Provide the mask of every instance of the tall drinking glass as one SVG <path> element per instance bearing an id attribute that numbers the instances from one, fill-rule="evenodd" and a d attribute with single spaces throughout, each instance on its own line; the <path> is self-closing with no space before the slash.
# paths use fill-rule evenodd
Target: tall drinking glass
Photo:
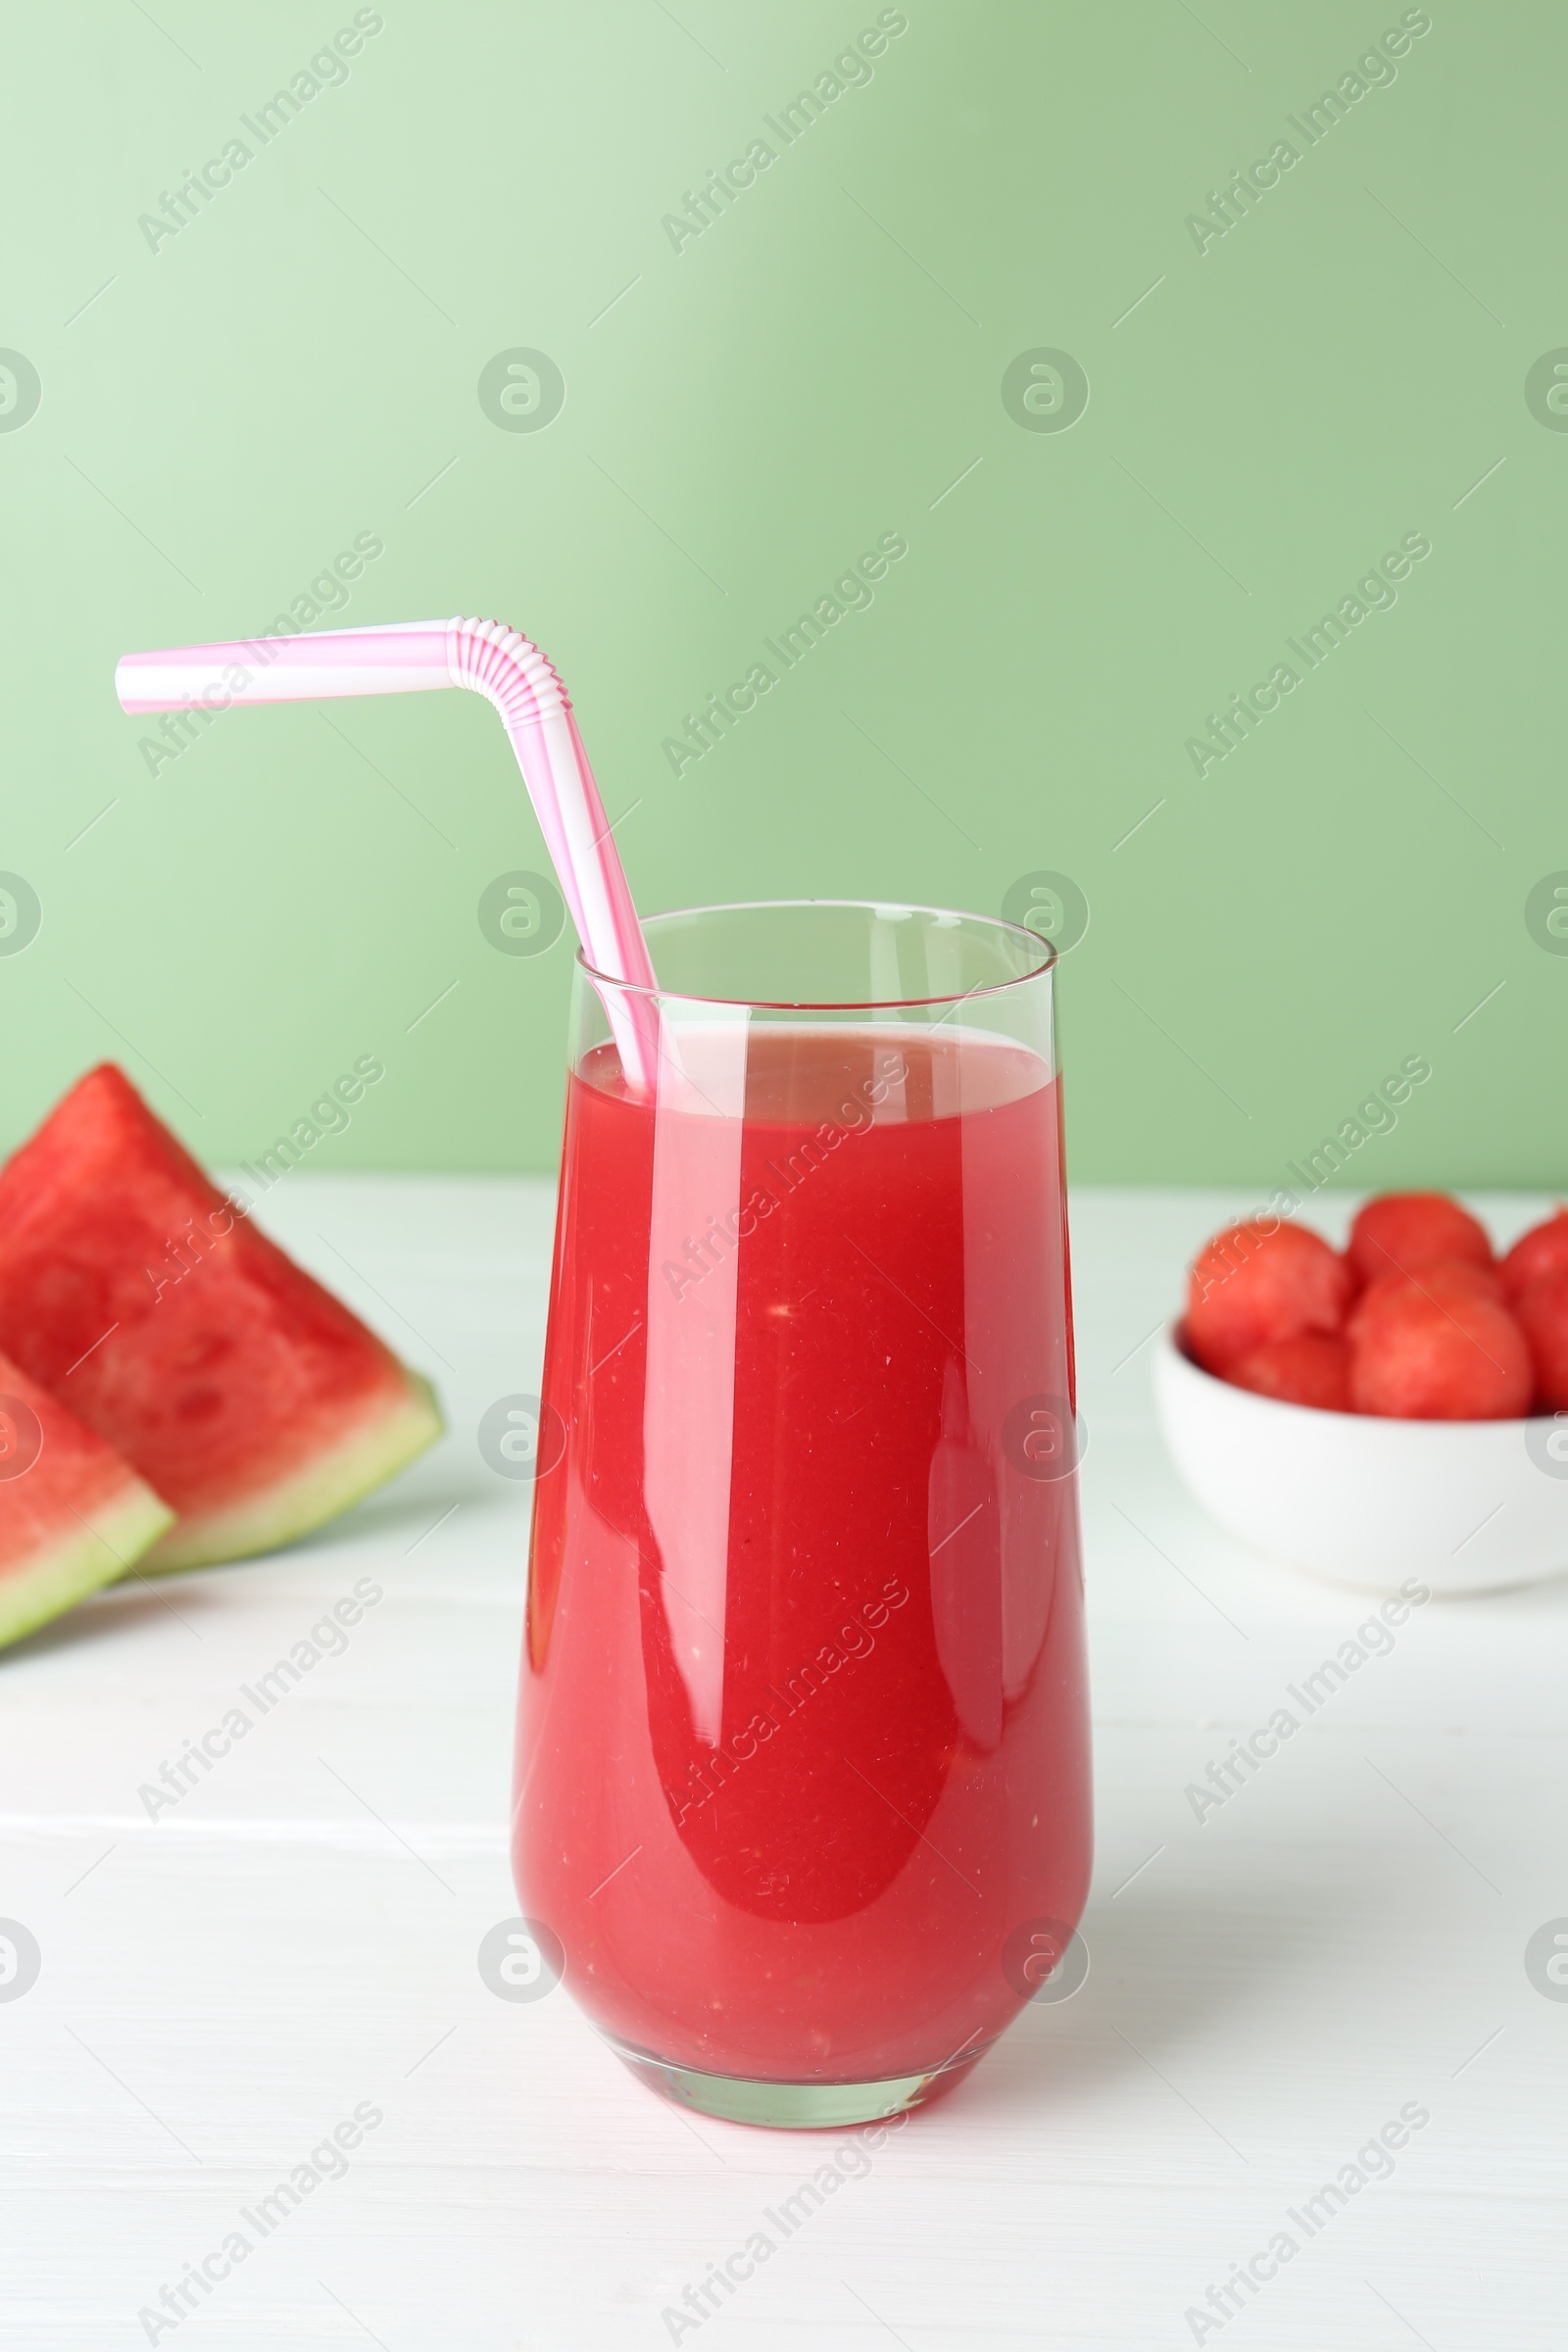
<path id="1" fill-rule="evenodd" d="M 1050 949 L 1032 932 L 974 916 L 898 906 L 809 902 L 695 909 L 648 921 L 658 998 L 578 968 L 539 1442 L 514 1812 L 515 1877 L 524 1910 L 579 2004 L 635 2073 L 682 2104 L 760 2125 L 844 2126 L 915 2106 L 960 2079 L 1042 1984 L 1077 1924 L 1090 1869 L 1089 1773 L 1069 1280 Z M 623 1083 L 606 1004 L 638 995 L 660 1044 L 653 1100 Z"/>

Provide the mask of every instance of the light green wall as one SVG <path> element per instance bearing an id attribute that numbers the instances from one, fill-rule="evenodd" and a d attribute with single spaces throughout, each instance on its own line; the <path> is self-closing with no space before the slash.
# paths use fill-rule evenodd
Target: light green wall
<path id="1" fill-rule="evenodd" d="M 239 125 L 355 15 L 331 0 L 244 8 L 93 0 L 10 16 L 3 343 L 38 370 L 38 413 L 0 439 L 5 656 L 0 861 L 37 891 L 43 927 L 0 967 L 8 1144 L 88 1061 L 114 1054 L 209 1159 L 251 1157 L 361 1054 L 388 1072 L 313 1165 L 544 1167 L 556 1146 L 570 935 L 537 957 L 496 953 L 475 914 L 493 877 L 543 862 L 539 837 L 493 713 L 460 695 L 234 713 L 153 775 L 111 690 L 121 651 L 259 631 L 362 532 L 380 539 L 343 620 L 496 613 L 539 639 L 566 676 L 643 906 L 790 893 L 911 899 L 995 911 L 1020 875 L 1070 874 L 1093 911 L 1062 972 L 1072 1166 L 1081 1178 L 1271 1183 L 1409 1054 L 1434 1072 L 1350 1170 L 1360 1181 L 1563 1182 L 1562 958 L 1531 938 L 1526 894 L 1568 862 L 1560 710 L 1567 437 L 1526 405 L 1526 371 L 1568 339 L 1559 181 L 1568 18 L 1549 5 L 1432 6 L 1429 29 L 1314 147 L 1288 123 L 1402 18 L 1382 0 L 907 4 L 907 27 L 791 147 L 763 124 L 879 15 L 861 0 L 620 0 L 547 7 L 389 1 L 351 69 L 264 147 Z M 717 748 L 674 775 L 662 740 L 880 537 L 897 532 L 909 552 Z M 1408 532 L 1432 552 L 1244 744 L 1200 778 L 1185 744 L 1233 691 L 1257 681 Z M 476 393 L 485 364 L 515 347 L 542 349 L 564 375 L 564 407 L 541 431 L 500 430 Z M 1045 346 L 1087 371 L 1089 407 L 1067 431 L 1024 430 L 1002 399 L 1008 364 Z M 730 210 L 677 250 L 662 217 L 760 134 L 781 152 Z M 238 132 L 257 152 L 201 215 L 152 249 L 137 218 Z M 1281 137 L 1301 157 L 1235 226 L 1200 250 L 1186 217 Z"/>

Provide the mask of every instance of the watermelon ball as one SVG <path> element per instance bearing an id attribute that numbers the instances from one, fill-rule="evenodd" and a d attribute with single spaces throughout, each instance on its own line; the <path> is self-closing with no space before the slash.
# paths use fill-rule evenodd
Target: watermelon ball
<path id="1" fill-rule="evenodd" d="M 1341 1412 L 1349 1412 L 1349 1350 L 1345 1341 L 1335 1335 L 1311 1330 L 1266 1344 L 1237 1363 L 1226 1376 L 1232 1385 L 1291 1403 Z"/>
<path id="2" fill-rule="evenodd" d="M 1469 1259 L 1447 1258 L 1424 1264 L 1413 1274 L 1390 1272 L 1370 1283 L 1357 1299 L 1347 1322 L 1347 1337 L 1353 1343 L 1377 1320 L 1384 1307 L 1406 1297 L 1411 1286 L 1430 1291 L 1436 1282 L 1445 1295 L 1449 1288 L 1456 1288 L 1505 1308 L 1509 1303 L 1499 1271 L 1494 1266 L 1482 1266 Z"/>
<path id="3" fill-rule="evenodd" d="M 1541 1276 L 1515 1303 L 1514 1312 L 1525 1334 L 1535 1368 L 1536 1408 L 1543 1413 L 1568 1410 L 1568 1266 Z"/>
<path id="4" fill-rule="evenodd" d="M 1214 1236 L 1200 1252 L 1190 1270 L 1185 1334 L 1191 1352 L 1204 1369 L 1221 1376 L 1261 1347 L 1309 1331 L 1334 1332 L 1341 1326 L 1352 1286 L 1347 1263 L 1315 1233 L 1282 1221 L 1270 1229 L 1251 1219 Z"/>
<path id="5" fill-rule="evenodd" d="M 1480 1222 L 1448 1196 L 1437 1192 L 1382 1195 L 1365 1203 L 1352 1222 L 1348 1253 L 1358 1279 L 1367 1284 L 1391 1271 L 1409 1272 L 1440 1259 L 1460 1258 L 1485 1266 L 1493 1263 L 1492 1244 Z"/>
<path id="6" fill-rule="evenodd" d="M 1438 1266 L 1394 1287 L 1378 1286 L 1381 1297 L 1359 1320 L 1351 1345 L 1350 1393 L 1352 1410 L 1387 1417 L 1433 1420 L 1490 1420 L 1521 1416 L 1528 1410 L 1534 1379 L 1530 1348 L 1514 1315 L 1449 1267 Z"/>
<path id="7" fill-rule="evenodd" d="M 1517 1300 L 1540 1279 L 1568 1269 L 1568 1207 L 1559 1207 L 1552 1217 L 1529 1230 L 1515 1242 L 1501 1262 L 1502 1280 L 1509 1298 Z"/>

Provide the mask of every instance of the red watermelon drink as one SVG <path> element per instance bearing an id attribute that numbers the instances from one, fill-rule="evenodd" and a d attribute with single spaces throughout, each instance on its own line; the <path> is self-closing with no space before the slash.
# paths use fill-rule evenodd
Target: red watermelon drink
<path id="1" fill-rule="evenodd" d="M 492 701 L 508 732 L 582 946 L 535 1514 L 515 1809 L 517 1881 L 536 1931 L 519 1990 L 562 1965 L 580 2001 L 639 2074 L 677 2100 L 764 2124 L 840 2125 L 912 2107 L 975 2061 L 1067 1946 L 1088 1875 L 1088 1800 L 1069 1312 L 1048 950 L 1016 928 L 936 910 L 818 903 L 706 910 L 660 919 L 650 955 L 567 696 L 539 647 L 497 621 L 456 618 L 126 655 L 115 673 L 122 707 L 135 711 L 467 687 Z"/>
<path id="2" fill-rule="evenodd" d="M 1078 1920 L 1089 1873 L 1088 1771 L 1067 1253 L 1048 949 L 1008 926 L 913 909 L 812 906 L 703 910 L 646 926 L 661 981 L 657 1095 L 623 1078 L 601 982 L 580 978 L 543 1397 L 518 1747 L 514 1862 L 524 1910 L 575 1997 L 635 2071 L 683 2103 L 764 2124 L 849 2124 L 916 2104 L 965 2072 L 1029 1998 Z"/>

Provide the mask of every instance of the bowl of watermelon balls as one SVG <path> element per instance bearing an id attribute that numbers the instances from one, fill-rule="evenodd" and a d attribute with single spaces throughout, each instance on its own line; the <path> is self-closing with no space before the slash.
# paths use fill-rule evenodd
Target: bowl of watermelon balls
<path id="1" fill-rule="evenodd" d="M 1156 1407 L 1171 1455 L 1190 1490 L 1216 1520 L 1253 1548 L 1361 1590 L 1392 1592 L 1414 1577 L 1434 1592 L 1474 1592 L 1527 1584 L 1568 1569 L 1568 1206 L 1528 1230 L 1499 1257 L 1483 1224 L 1455 1199 L 1437 1192 L 1374 1197 L 1355 1215 L 1344 1252 L 1301 1224 L 1267 1213 L 1216 1233 L 1192 1261 L 1184 1317 L 1162 1333 L 1155 1367 Z"/>

